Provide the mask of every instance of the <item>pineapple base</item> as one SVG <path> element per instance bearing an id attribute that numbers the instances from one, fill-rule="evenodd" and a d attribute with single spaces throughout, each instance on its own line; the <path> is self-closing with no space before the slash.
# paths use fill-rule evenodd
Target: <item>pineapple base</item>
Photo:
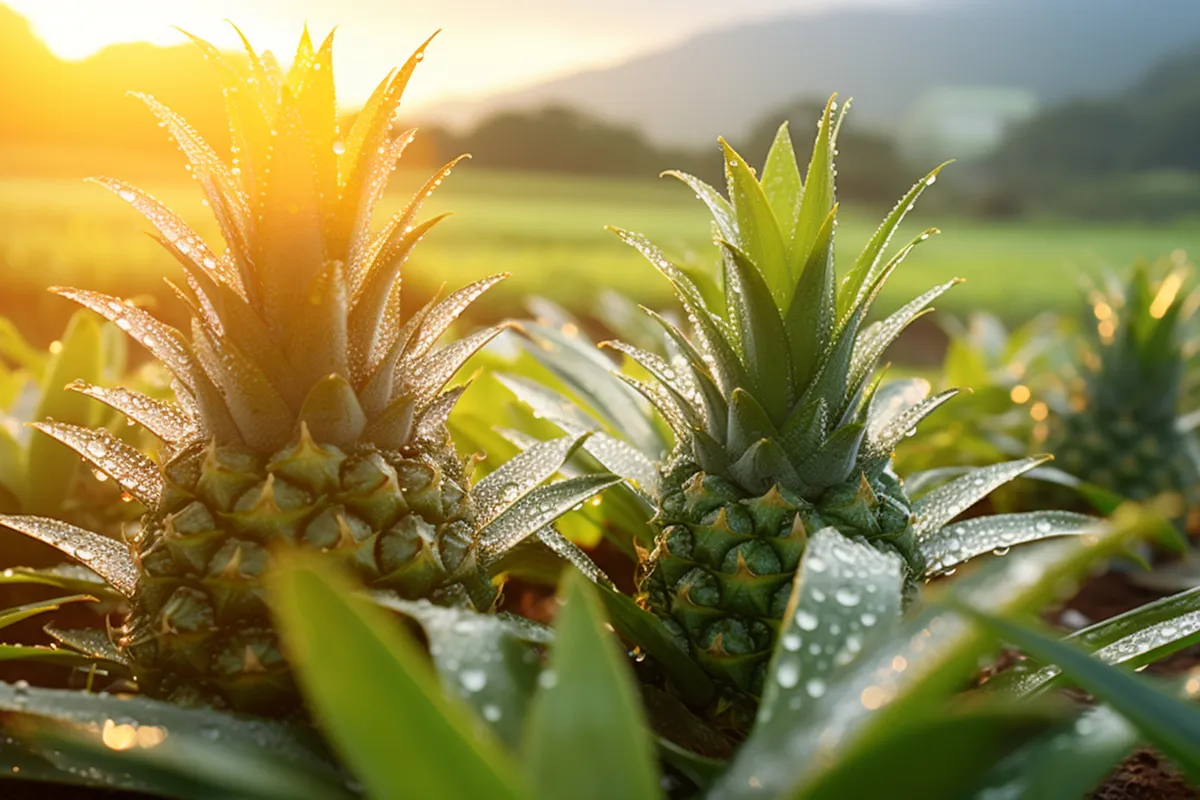
<path id="1" fill-rule="evenodd" d="M 1180 496 L 1188 506 L 1196 503 L 1200 474 L 1183 437 L 1176 431 L 1174 418 L 1138 421 L 1126 414 L 1115 418 L 1086 410 L 1063 419 L 1056 445 L 1051 449 L 1062 468 L 1085 481 L 1134 500 L 1143 501 L 1168 493 Z"/>
<path id="2" fill-rule="evenodd" d="M 486 609 L 496 600 L 496 590 L 475 563 L 473 512 L 460 464 L 441 464 L 423 452 L 384 453 L 368 448 L 349 453 L 330 445 L 316 444 L 304 430 L 294 444 L 266 459 L 241 448 L 210 446 L 177 456 L 165 466 L 166 490 L 158 507 L 148 512 L 134 546 L 144 571 L 139 592 L 117 641 L 147 694 L 268 714 L 286 714 L 298 707 L 296 689 L 266 608 L 263 578 L 278 551 L 296 546 L 321 551 L 343 564 L 368 587 L 395 591 L 403 597 Z"/>
<path id="3" fill-rule="evenodd" d="M 758 697 L 809 535 L 830 525 L 849 537 L 863 538 L 879 548 L 899 553 L 908 564 L 910 576 L 922 574 L 911 529 L 911 508 L 899 483 L 886 473 L 872 481 L 862 474 L 857 481 L 831 487 L 812 500 L 778 486 L 754 497 L 723 478 L 705 474 L 689 463 L 667 475 L 656 523 L 661 532 L 639 583 L 641 601 L 677 635 L 680 643 L 717 681 L 742 693 Z"/>

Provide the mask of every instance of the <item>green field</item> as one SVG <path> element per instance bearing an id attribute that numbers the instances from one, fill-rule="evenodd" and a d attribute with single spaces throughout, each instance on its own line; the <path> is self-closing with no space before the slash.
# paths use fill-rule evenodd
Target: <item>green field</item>
<path id="1" fill-rule="evenodd" d="M 602 227 L 612 225 L 643 231 L 679 259 L 708 264 L 713 254 L 706 211 L 685 187 L 671 179 L 627 180 L 491 172 L 468 163 L 456 171 L 429 204 L 429 212 L 455 211 L 421 243 L 405 272 L 407 284 L 427 288 L 445 282 L 452 286 L 495 272 L 509 271 L 514 277 L 492 295 L 482 309 L 492 317 L 515 313 L 514 301 L 522 294 L 540 292 L 585 312 L 600 287 L 614 287 L 649 305 L 669 302 L 668 286 L 649 265 Z M 1178 248 L 1195 253 L 1200 247 L 1200 226 L 1159 227 L 1049 223 L 988 223 L 965 218 L 930 219 L 918 212 L 902 233 L 905 241 L 935 222 L 943 232 L 917 249 L 887 288 L 882 305 L 892 306 L 953 275 L 968 279 L 943 300 L 940 307 L 956 312 L 985 307 L 1015 320 L 1045 308 L 1068 308 L 1078 296 L 1078 274 L 1126 264 L 1136 257 L 1162 255 Z M 177 272 L 169 257 L 145 234 L 149 226 L 107 191 L 73 177 L 45 178 L 10 168 L 0 182 L 0 313 L 53 318 L 65 313 L 63 301 L 44 296 L 43 288 L 56 283 L 76 284 L 123 294 L 162 293 L 162 277 Z M 140 184 L 197 224 L 202 233 L 215 239 L 215 229 L 200 201 L 198 186 L 156 168 Z M 838 234 L 843 259 L 866 239 L 881 212 L 846 209 Z M 388 213 L 402 204 L 424 176 L 401 171 L 382 207 Z M 0 166 L 14 167 L 11 154 Z"/>

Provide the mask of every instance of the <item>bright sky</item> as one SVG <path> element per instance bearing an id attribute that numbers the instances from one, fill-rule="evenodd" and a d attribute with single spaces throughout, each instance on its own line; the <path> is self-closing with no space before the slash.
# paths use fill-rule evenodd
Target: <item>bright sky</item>
<path id="1" fill-rule="evenodd" d="M 171 26 L 182 27 L 228 49 L 239 45 L 223 18 L 235 20 L 258 49 L 273 49 L 286 65 L 306 20 L 316 39 L 337 24 L 336 68 L 346 104 L 360 103 L 389 68 L 401 62 L 421 40 L 438 28 L 444 29 L 410 88 L 409 98 L 414 104 L 440 97 L 482 94 L 590 66 L 618 62 L 633 54 L 671 44 L 697 32 L 725 24 L 846 4 L 844 0 L 589 0 L 0 0 L 28 18 L 51 49 L 64 58 L 82 58 L 112 43 L 134 41 L 173 44 L 184 40 Z M 879 4 L 903 4 L 912 0 L 854 0 Z"/>

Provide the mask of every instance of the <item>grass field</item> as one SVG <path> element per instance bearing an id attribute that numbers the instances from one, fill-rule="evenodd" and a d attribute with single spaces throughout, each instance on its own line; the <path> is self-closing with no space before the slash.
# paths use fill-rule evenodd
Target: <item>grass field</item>
<path id="1" fill-rule="evenodd" d="M 405 272 L 406 283 L 428 289 L 444 281 L 451 286 L 503 270 L 514 277 L 494 293 L 482 310 L 495 317 L 513 313 L 520 294 L 541 293 L 585 312 L 601 286 L 615 288 L 651 305 L 670 302 L 667 284 L 639 256 L 602 228 L 608 224 L 644 232 L 679 259 L 708 264 L 712 256 L 707 212 L 685 187 L 672 180 L 622 180 L 492 172 L 468 163 L 456 171 L 429 204 L 429 212 L 455 211 L 421 243 Z M 130 295 L 144 293 L 163 295 L 161 277 L 177 272 L 169 257 L 145 234 L 149 226 L 117 198 L 61 168 L 55 178 L 38 176 L 36 166 L 11 153 L 0 156 L 0 313 L 55 325 L 67 314 L 66 302 L 44 295 L 43 288 L 60 282 Z M 942 300 L 941 308 L 954 312 L 986 307 L 1014 320 L 1046 308 L 1067 308 L 1076 300 L 1079 273 L 1128 264 L 1136 257 L 1163 255 L 1173 250 L 1200 251 L 1200 226 L 1159 227 L 1046 223 L 988 223 L 962 218 L 927 219 L 918 212 L 899 237 L 906 241 L 932 223 L 943 231 L 913 253 L 889 286 L 881 303 L 891 307 L 954 275 L 968 280 Z M 198 189 L 181 174 L 146 169 L 140 184 L 194 222 L 202 233 L 215 239 L 215 228 L 200 201 Z M 850 259 L 882 214 L 847 207 L 838 234 L 842 259 Z M 384 213 L 400 206 L 425 176 L 400 171 L 384 203 Z"/>

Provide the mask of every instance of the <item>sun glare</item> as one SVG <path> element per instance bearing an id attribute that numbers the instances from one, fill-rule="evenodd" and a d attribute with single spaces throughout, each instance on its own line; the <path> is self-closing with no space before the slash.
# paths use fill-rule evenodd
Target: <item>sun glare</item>
<path id="1" fill-rule="evenodd" d="M 419 42 L 438 28 L 446 28 L 430 55 L 437 59 L 438 69 L 422 71 L 406 95 L 412 106 L 449 96 L 473 96 L 517 86 L 585 65 L 604 63 L 619 55 L 623 48 L 615 46 L 613 37 L 603 32 L 565 34 L 546 20 L 509 25 L 503 16 L 482 20 L 479 13 L 461 8 L 440 15 L 436 9 L 400 8 L 367 0 L 343 5 L 301 1 L 292 3 L 249 3 L 232 0 L 105 0 L 99 3 L 76 0 L 1 0 L 29 20 L 35 32 L 55 55 L 68 60 L 82 60 L 110 45 L 133 42 L 172 45 L 187 41 L 176 27 L 191 31 L 224 49 L 241 49 L 235 32 L 221 20 L 233 20 L 259 48 L 272 50 L 286 65 L 295 46 L 301 25 L 307 23 L 315 38 L 338 26 L 335 60 L 342 99 L 351 104 L 363 102 L 379 77 L 403 60 Z"/>

